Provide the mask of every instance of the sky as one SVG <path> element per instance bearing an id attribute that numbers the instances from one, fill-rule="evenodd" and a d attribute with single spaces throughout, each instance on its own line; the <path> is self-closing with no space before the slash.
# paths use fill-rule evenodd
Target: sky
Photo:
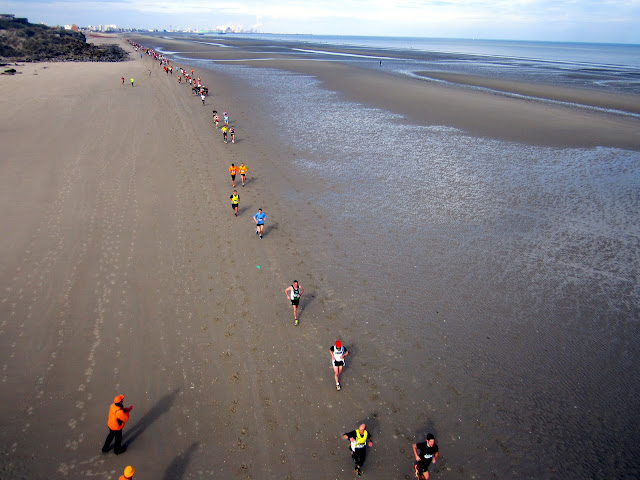
<path id="1" fill-rule="evenodd" d="M 294 33 L 324 35 L 362 35 L 525 40 L 624 43 L 640 44 L 640 0 L 346 0 L 338 2 L 326 0 L 236 0 L 232 1 L 210 0 L 0 0 L 0 13 L 11 13 L 35 23 L 43 22 L 49 25 L 76 24 L 80 26 L 113 24 L 122 28 L 214 30 L 227 27 L 263 33 Z"/>

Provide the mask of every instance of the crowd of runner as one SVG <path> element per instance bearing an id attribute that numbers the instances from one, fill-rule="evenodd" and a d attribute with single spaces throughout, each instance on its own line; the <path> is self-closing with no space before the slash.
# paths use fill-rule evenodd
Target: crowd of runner
<path id="1" fill-rule="evenodd" d="M 110 444 L 115 439 L 114 453 L 119 454 L 126 450 L 126 445 L 122 445 L 122 429 L 129 417 L 129 413 L 134 406 L 124 407 L 123 402 L 124 396 L 118 394 L 110 408 L 108 419 L 109 434 L 102 451 L 107 452 L 111 449 Z M 438 446 L 433 435 L 429 433 L 424 441 L 412 445 L 414 460 L 414 475 L 420 480 L 428 480 L 429 476 L 428 469 L 431 464 L 435 464 L 439 455 Z M 366 426 L 363 422 L 354 430 L 343 434 L 343 438 L 349 441 L 349 451 L 355 466 L 354 470 L 357 476 L 361 476 L 367 453 L 367 447 L 373 447 L 372 435 L 366 430 Z M 200 76 L 195 76 L 193 69 L 177 67 L 178 84 L 187 84 L 191 87 L 192 95 L 198 95 L 201 99 L 203 107 L 209 94 L 209 88 L 204 85 Z M 329 348 L 336 389 L 341 390 L 340 378 L 349 352 L 339 339 Z M 233 162 L 228 169 L 234 190 L 230 197 L 231 205 L 234 216 L 238 218 L 240 197 L 236 189 L 236 175 L 240 174 L 242 187 L 245 187 L 247 168 L 243 162 L 237 167 Z M 170 61 L 162 54 L 129 40 L 129 42 L 136 52 L 140 52 L 140 59 L 145 54 L 159 63 L 166 75 L 173 75 L 173 67 Z M 299 325 L 298 315 L 300 303 L 304 290 L 296 279 L 284 291 L 287 301 L 291 302 L 295 326 Z M 212 116 L 216 129 L 220 127 L 225 145 L 231 137 L 231 143 L 235 143 L 235 127 L 229 124 L 229 113 L 224 109 L 222 127 L 217 110 L 213 109 Z M 266 215 L 260 207 L 253 217 L 256 227 L 256 234 L 259 239 L 263 238 Z M 131 479 L 135 471 L 132 466 L 127 466 L 119 480 Z M 135 81 L 131 77 L 131 86 Z M 125 80 L 122 76 L 122 85 Z"/>

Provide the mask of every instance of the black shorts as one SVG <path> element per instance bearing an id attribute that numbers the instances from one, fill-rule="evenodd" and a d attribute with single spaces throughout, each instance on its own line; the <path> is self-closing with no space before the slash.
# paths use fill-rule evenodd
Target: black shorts
<path id="1" fill-rule="evenodd" d="M 292 299 L 291 301 L 291 305 L 293 305 L 298 306 L 299 304 L 299 300 L 301 299 Z"/>
<path id="2" fill-rule="evenodd" d="M 232 175 L 231 176 L 232 180 L 235 180 L 236 175 L 234 174 Z"/>
<path id="3" fill-rule="evenodd" d="M 422 459 L 418 462 L 417 463 L 419 464 L 420 468 L 423 472 L 427 472 L 428 468 L 431 464 L 432 463 L 432 459 Z"/>
<path id="4" fill-rule="evenodd" d="M 344 361 L 335 361 L 334 359 L 333 365 L 336 367 L 340 367 L 344 366 Z"/>
<path id="5" fill-rule="evenodd" d="M 232 204 L 231 207 L 232 205 L 232 209 L 238 208 L 238 204 Z"/>

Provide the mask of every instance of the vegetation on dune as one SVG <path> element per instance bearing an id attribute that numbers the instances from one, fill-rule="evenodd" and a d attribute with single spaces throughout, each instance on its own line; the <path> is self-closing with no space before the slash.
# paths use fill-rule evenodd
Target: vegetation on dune
<path id="1" fill-rule="evenodd" d="M 128 59 L 128 54 L 117 45 L 95 45 L 87 43 L 85 34 L 61 28 L 4 19 L 0 19 L 0 58 L 5 61 L 122 61 Z"/>

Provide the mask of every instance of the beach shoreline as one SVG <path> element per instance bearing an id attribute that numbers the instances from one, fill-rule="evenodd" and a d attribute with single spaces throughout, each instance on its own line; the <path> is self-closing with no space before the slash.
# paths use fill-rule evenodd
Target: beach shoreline
<path id="1" fill-rule="evenodd" d="M 614 114 L 616 110 L 637 115 L 640 110 L 640 101 L 637 96 L 489 78 L 473 75 L 416 72 L 415 76 L 400 75 L 365 67 L 349 65 L 336 60 L 296 58 L 286 55 L 250 51 L 189 43 L 189 56 L 206 60 L 229 62 L 262 68 L 273 68 L 316 77 L 330 90 L 342 93 L 347 99 L 405 116 L 408 121 L 421 125 L 446 126 L 460 129 L 474 136 L 492 138 L 526 144 L 567 148 L 599 146 L 640 150 L 640 142 L 635 134 L 640 125 L 640 118 Z M 185 48 L 185 41 L 151 37 L 154 44 L 177 51 Z M 501 91 L 516 94 L 523 97 L 500 95 Z M 601 109 L 580 108 L 581 104 Z M 441 81 L 435 82 L 426 80 L 427 76 Z"/>
<path id="2" fill-rule="evenodd" d="M 4 130 L 0 134 L 5 156 L 2 224 L 12 226 L 2 240 L 2 334 L 2 411 L 3 478 L 58 474 L 112 478 L 130 463 L 145 477 L 236 478 L 351 478 L 352 466 L 342 434 L 365 421 L 376 442 L 363 471 L 369 478 L 404 478 L 412 474 L 411 444 L 434 432 L 442 452 L 431 478 L 507 477 L 562 478 L 577 468 L 584 472 L 596 447 L 577 442 L 562 430 L 568 424 L 573 432 L 587 426 L 613 448 L 622 427 L 597 419 L 593 411 L 604 399 L 586 407 L 573 394 L 560 398 L 546 394 L 567 381 L 560 371 L 548 376 L 543 358 L 558 357 L 581 377 L 569 381 L 573 391 L 593 390 L 598 377 L 586 377 L 573 351 L 586 358 L 591 349 L 604 349 L 600 333 L 589 346 L 570 343 L 584 327 L 562 309 L 550 311 L 551 296 L 526 297 L 532 273 L 509 264 L 503 278 L 495 266 L 509 253 L 472 234 L 478 220 L 453 210 L 443 211 L 416 250 L 375 252 L 376 243 L 343 217 L 350 205 L 326 206 L 343 188 L 361 192 L 374 185 L 367 175 L 353 176 L 347 165 L 320 175 L 300 164 L 316 158 L 287 139 L 286 124 L 249 83 L 217 70 L 174 61 L 173 66 L 193 67 L 211 89 L 205 104 L 151 59 L 136 52 L 123 64 L 41 64 L 25 66 L 22 75 L 0 80 Z M 519 101 L 387 75 L 320 62 L 271 59 L 259 63 L 318 79 L 347 98 L 407 116 L 400 125 L 453 123 L 512 141 L 521 137 L 536 145 L 574 145 L 586 150 L 603 142 L 635 149 L 635 140 L 612 134 L 615 126 L 635 124 L 603 115 L 540 105 L 510 114 Z M 120 457 L 98 453 L 106 431 L 106 411 L 113 396 L 122 392 L 136 407 L 124 431 L 130 449 Z M 338 338 L 351 352 L 340 392 L 335 392 L 328 347 Z M 227 168 L 232 161 L 249 166 L 247 187 L 240 187 L 240 213 L 236 219 L 228 203 L 232 188 Z M 228 110 L 239 137 L 235 145 L 224 144 L 211 119 L 211 109 Z M 304 288 L 300 326 L 296 327 L 284 289 L 296 278 Z M 398 217 L 397 232 L 378 232 L 399 239 L 424 224 L 408 209 Z M 513 311 L 499 299 L 507 289 L 501 282 L 519 284 L 526 311 Z M 465 201 L 463 162 L 441 195 Z M 532 127 L 556 116 L 567 119 L 567 136 L 544 137 L 551 126 Z M 401 206 L 439 201 L 414 197 L 408 174 L 397 173 L 406 193 Z M 268 214 L 265 238 L 257 239 L 251 217 L 260 206 Z M 568 295 L 557 302 L 568 311 L 583 299 L 567 285 Z M 248 52 L 224 53 L 226 59 L 251 66 Z M 482 117 L 523 117 L 508 129 L 503 118 L 483 127 Z M 603 314 L 587 302 L 576 307 L 592 318 Z M 638 350 L 631 344 L 622 363 L 633 365 Z M 585 138 L 598 121 L 604 125 L 597 138 Z M 415 297 L 410 287 L 421 282 L 427 295 Z M 469 136 L 461 139 L 477 147 L 487 139 Z M 570 252 L 559 251 L 560 268 L 565 269 Z M 444 164 L 456 165 L 456 156 L 442 155 Z M 485 299 L 482 285 L 498 286 Z M 337 112 L 320 111 L 329 124 Z M 375 203 L 381 192 L 371 192 L 366 203 Z M 558 450 L 539 458 L 548 444 Z M 625 389 L 621 377 L 610 391 Z M 604 318 L 623 324 L 626 319 L 612 315 Z M 542 228 L 527 217 L 524 227 Z M 427 97 L 413 103 L 412 91 Z M 607 456 L 603 470 L 617 464 Z M 497 223 L 495 237 L 507 234 Z M 635 339 L 630 323 L 625 338 Z M 492 172 L 490 163 L 476 177 Z M 468 260 L 467 250 L 482 254 Z M 539 432 L 540 422 L 554 428 Z"/>

